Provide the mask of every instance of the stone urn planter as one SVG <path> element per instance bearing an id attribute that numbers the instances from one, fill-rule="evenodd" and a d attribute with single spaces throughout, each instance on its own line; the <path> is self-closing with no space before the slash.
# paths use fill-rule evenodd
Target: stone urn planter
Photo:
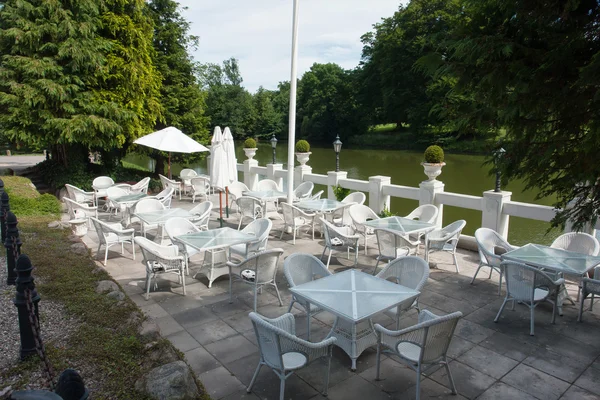
<path id="1" fill-rule="evenodd" d="M 258 148 L 245 148 L 243 149 L 248 160 L 249 159 L 253 159 L 254 155 L 255 156 L 257 149 Z"/>
<path id="2" fill-rule="evenodd" d="M 86 235 L 88 231 L 87 219 L 80 218 L 76 218 L 69 221 L 73 234 L 79 237 L 82 237 Z"/>
<path id="3" fill-rule="evenodd" d="M 445 162 L 439 163 L 430 163 L 422 162 L 421 164 L 424 168 L 424 172 L 427 176 L 429 181 L 437 180 L 436 179 L 442 172 L 442 167 L 446 165 L 446 163 Z"/>
<path id="4" fill-rule="evenodd" d="M 313 152 L 305 152 L 301 153 L 297 152 L 295 154 L 298 162 L 303 166 L 309 161 L 309 158 L 312 153 Z"/>

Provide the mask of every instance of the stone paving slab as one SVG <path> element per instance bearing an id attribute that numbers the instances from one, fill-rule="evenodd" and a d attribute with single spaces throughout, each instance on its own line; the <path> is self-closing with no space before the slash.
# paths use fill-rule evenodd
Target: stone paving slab
<path id="1" fill-rule="evenodd" d="M 537 306 L 535 314 L 535 336 L 529 336 L 529 310 L 518 304 L 513 312 L 508 306 L 497 324 L 493 321 L 505 295 L 498 296 L 498 274 L 482 270 L 473 284 L 470 284 L 478 263 L 476 252 L 458 250 L 460 273 L 456 273 L 450 254 L 432 253 L 430 260 L 435 265 L 420 297 L 420 307 L 440 315 L 460 310 L 465 315 L 459 322 L 449 349 L 450 366 L 459 395 L 452 395 L 445 368 L 436 368 L 421 377 L 421 398 L 446 399 L 543 399 L 600 399 L 600 304 L 584 315 L 584 323 L 576 323 L 577 307 L 569 304 L 564 305 L 564 316 L 558 317 L 555 325 L 550 324 L 551 304 Z M 267 367 L 263 367 L 250 394 L 245 391 L 260 359 L 253 327 L 247 315 L 253 308 L 253 295 L 248 285 L 233 284 L 233 302 L 229 303 L 229 282 L 226 276 L 217 279 L 209 290 L 207 279 L 201 275 L 194 277 L 202 261 L 201 255 L 192 258 L 184 297 L 176 276 L 158 275 L 158 289 L 152 288 L 148 301 L 144 298 L 145 269 L 141 262 L 141 252 L 137 249 L 135 262 L 127 247 L 123 256 L 116 247 L 110 249 L 106 269 L 144 313 L 156 320 L 164 336 L 183 352 L 193 371 L 204 384 L 214 400 L 255 399 L 279 399 L 279 378 Z M 344 351 L 336 347 L 333 353 L 328 399 L 413 399 L 416 395 L 416 373 L 390 356 L 382 355 L 381 380 L 376 380 L 376 348 L 367 349 L 357 360 L 357 372 L 350 371 L 350 359 Z M 322 399 L 324 363 L 318 361 L 296 373 L 286 381 L 285 399 Z M 305 232 L 300 232 L 293 246 L 287 234 L 282 242 L 278 238 L 283 224 L 275 215 L 268 248 L 282 247 L 285 257 L 298 251 L 321 256 L 324 242 L 318 234 L 313 242 Z M 267 287 L 258 298 L 258 312 L 271 318 L 286 313 L 291 299 L 281 262 L 276 279 L 284 304 L 280 306 L 274 291 Z M 326 337 L 336 317 L 323 311 L 311 319 L 311 339 L 316 342 Z M 361 246 L 358 268 L 370 274 L 375 264 L 376 246 L 373 242 L 366 256 Z M 300 307 L 291 309 L 296 319 L 296 334 L 306 339 L 306 316 Z M 331 257 L 330 271 L 337 272 L 353 267 L 341 252 Z M 403 329 L 418 322 L 416 309 L 402 316 L 399 325 Z M 97 248 L 97 238 L 93 230 L 83 239 L 94 255 Z M 380 314 L 373 319 L 389 329 L 395 329 L 396 322 Z M 172 207 L 193 208 L 191 199 L 174 199 Z M 228 226 L 238 228 L 235 212 L 226 222 Z M 573 298 L 577 296 L 577 286 L 570 284 L 566 287 Z M 212 227 L 217 227 L 218 210 L 213 210 Z"/>

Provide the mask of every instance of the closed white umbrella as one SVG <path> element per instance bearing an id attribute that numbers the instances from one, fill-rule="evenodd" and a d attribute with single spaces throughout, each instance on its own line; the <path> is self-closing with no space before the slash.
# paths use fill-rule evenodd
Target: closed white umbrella
<path id="1" fill-rule="evenodd" d="M 192 139 L 180 130 L 171 126 L 136 139 L 134 143 L 170 153 L 169 154 L 168 163 L 168 175 L 171 179 L 171 152 L 186 153 L 191 153 L 209 151 L 209 149 Z"/>
<path id="2" fill-rule="evenodd" d="M 224 138 L 220 127 L 218 125 L 214 130 L 213 136 L 211 140 L 212 145 L 211 148 L 211 163 L 210 176 L 211 186 L 215 187 L 222 190 L 230 184 L 227 162 L 227 156 L 225 150 Z M 221 200 L 222 192 L 220 191 L 219 195 L 220 217 L 221 227 L 223 223 L 222 214 L 222 204 Z"/>
<path id="3" fill-rule="evenodd" d="M 233 137 L 229 127 L 225 127 L 223 134 L 224 140 L 224 147 L 227 158 L 228 171 L 229 181 L 230 183 L 238 180 L 237 165 L 237 160 L 235 154 L 235 147 Z"/>

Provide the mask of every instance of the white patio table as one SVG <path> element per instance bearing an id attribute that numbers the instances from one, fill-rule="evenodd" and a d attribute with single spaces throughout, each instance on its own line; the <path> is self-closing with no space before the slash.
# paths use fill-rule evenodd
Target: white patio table
<path id="1" fill-rule="evenodd" d="M 186 210 L 179 208 L 171 208 L 167 209 L 142 213 L 134 213 L 134 216 L 140 219 L 144 223 L 151 225 L 157 224 L 159 228 L 158 236 L 162 245 L 163 242 L 164 234 L 163 230 L 164 224 L 168 219 L 176 217 L 186 218 L 188 219 L 197 217 L 197 215 L 193 214 Z"/>
<path id="2" fill-rule="evenodd" d="M 229 274 L 229 270 L 226 265 L 227 259 L 227 249 L 233 245 L 246 243 L 256 239 L 255 236 L 227 227 L 204 231 L 200 231 L 178 236 L 174 238 L 177 241 L 200 251 L 205 251 L 207 255 L 210 254 L 209 264 L 206 261 L 206 255 L 201 270 L 197 273 L 202 273 L 206 275 L 209 281 L 209 288 L 212 286 L 212 282 L 220 276 Z M 203 271 L 204 266 L 208 266 L 208 272 Z"/>
<path id="3" fill-rule="evenodd" d="M 277 205 L 276 203 L 279 199 L 284 198 L 288 195 L 284 192 L 272 190 L 266 191 L 246 191 L 242 192 L 242 195 L 252 197 L 258 199 L 262 204 L 265 217 L 267 213 L 267 203 L 273 202 L 277 212 Z"/>
<path id="4" fill-rule="evenodd" d="M 304 200 L 294 203 L 293 205 L 301 209 L 318 213 L 330 213 L 335 211 L 341 208 L 348 206 L 348 203 L 343 203 L 335 200 L 325 199 L 317 199 L 313 200 Z"/>
<path id="5" fill-rule="evenodd" d="M 302 299 L 332 313 L 337 317 L 328 337 L 336 337 L 336 345 L 343 349 L 352 359 L 352 370 L 356 370 L 356 360 L 365 349 L 378 343 L 371 318 L 377 314 L 405 302 L 412 303 L 421 292 L 352 269 L 290 288 L 291 292 L 297 297 Z"/>
<path id="6" fill-rule="evenodd" d="M 124 205 L 125 209 L 123 215 L 123 221 L 125 221 L 125 226 L 130 226 L 131 215 L 130 211 L 132 206 L 140 200 L 144 198 L 148 197 L 148 195 L 144 193 L 135 193 L 113 198 L 109 197 L 109 200 L 120 205 Z"/>
<path id="7" fill-rule="evenodd" d="M 420 221 L 402 217 L 394 216 L 366 221 L 363 225 L 373 228 L 383 228 L 395 231 L 405 235 L 420 233 L 428 233 L 435 229 L 435 225 L 430 223 Z"/>
<path id="8" fill-rule="evenodd" d="M 584 276 L 590 271 L 600 264 L 600 256 L 592 256 L 537 244 L 528 244 L 514 250 L 505 253 L 500 257 L 504 260 L 509 260 L 519 262 L 539 268 L 552 271 L 557 273 L 568 274 L 579 276 Z M 569 297 L 564 284 L 560 289 L 557 306 L 559 311 L 559 315 L 563 315 L 562 309 L 562 305 L 565 299 L 568 299 L 574 303 Z"/>

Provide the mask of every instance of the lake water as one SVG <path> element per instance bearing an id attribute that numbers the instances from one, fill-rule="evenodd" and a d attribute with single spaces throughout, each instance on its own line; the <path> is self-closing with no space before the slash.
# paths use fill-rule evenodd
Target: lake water
<path id="1" fill-rule="evenodd" d="M 390 176 L 392 184 L 418 187 L 420 182 L 427 179 L 420 164 L 422 160 L 422 153 L 393 150 L 363 150 L 342 148 L 340 155 L 340 170 L 347 171 L 349 178 L 368 180 L 369 176 L 379 175 Z M 445 184 L 445 191 L 449 192 L 481 196 L 483 192 L 494 188 L 495 178 L 489 175 L 489 167 L 484 165 L 484 156 L 446 154 L 445 161 L 446 165 L 438 179 Z M 509 239 L 512 244 L 520 245 L 530 242 L 548 244 L 560 233 L 556 229 L 547 233 L 550 224 L 540 221 L 511 217 L 509 227 Z M 481 211 L 444 206 L 443 225 L 464 218 L 468 223 L 463 232 L 470 235 L 481 225 Z M 335 154 L 332 147 L 321 148 L 311 147 L 312 154 L 308 163 L 313 168 L 313 173 L 324 174 L 335 169 Z M 535 201 L 536 192 L 524 191 L 522 182 L 513 181 L 504 190 L 512 191 L 512 200 L 538 204 L 551 205 L 553 199 L 547 198 Z M 399 215 L 405 215 L 418 206 L 418 201 L 392 198 L 391 203 L 391 211 Z M 261 167 L 272 162 L 272 151 L 269 143 L 260 143 L 255 157 Z M 153 160 L 141 155 L 130 154 L 124 160 L 148 169 L 153 169 Z M 186 166 L 176 164 L 172 165 L 172 173 L 175 178 L 183 168 L 191 168 L 200 173 L 207 173 L 206 159 L 197 164 Z M 276 158 L 278 163 L 287 164 L 287 143 L 279 143 Z M 246 159 L 240 143 L 236 143 L 236 153 L 239 164 Z"/>

